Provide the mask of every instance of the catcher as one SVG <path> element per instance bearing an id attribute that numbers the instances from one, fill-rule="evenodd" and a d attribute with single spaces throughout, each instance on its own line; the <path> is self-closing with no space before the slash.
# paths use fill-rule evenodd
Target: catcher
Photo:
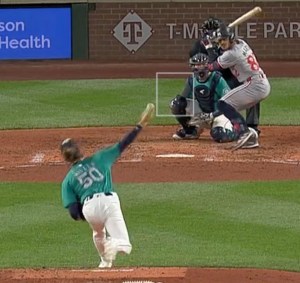
<path id="1" fill-rule="evenodd" d="M 208 65 L 209 60 L 207 54 L 199 53 L 190 58 L 189 63 L 193 73 L 194 74 L 188 77 L 184 90 L 171 101 L 170 106 L 172 114 L 174 114 L 181 127 L 173 136 L 173 138 L 178 140 L 185 139 L 198 139 L 201 133 L 206 129 L 210 129 L 210 134 L 213 140 L 220 143 L 234 141 L 237 137 L 231 123 L 223 114 L 215 118 L 210 118 L 210 113 L 217 111 L 217 104 L 218 100 L 231 90 L 228 85 L 219 72 L 209 72 Z"/>
<path id="2" fill-rule="evenodd" d="M 118 252 L 130 253 L 132 248 L 129 238 L 127 229 L 122 212 L 118 195 L 114 190 L 111 173 L 111 168 L 121 154 L 135 139 L 140 132 L 148 123 L 153 116 L 154 108 L 154 104 L 148 104 L 137 126 L 117 143 L 111 146 L 98 151 L 89 157 L 84 157 L 78 145 L 74 140 L 69 138 L 64 140 L 61 144 L 60 149 L 64 160 L 70 164 L 70 169 L 62 183 L 62 198 L 63 206 L 68 209 L 71 217 L 75 220 L 86 220 L 93 231 L 93 241 L 101 260 L 98 268 L 111 268 Z"/>
<path id="3" fill-rule="evenodd" d="M 207 49 L 205 45 L 208 38 L 212 38 L 215 31 L 224 23 L 219 19 L 211 17 L 203 22 L 201 29 L 201 38 L 194 43 L 191 50 L 189 52 L 189 57 L 193 57 L 195 55 L 200 52 L 203 53 L 208 54 L 210 63 L 216 60 L 224 51 L 216 44 L 211 45 L 211 47 Z M 254 128 L 259 135 L 261 130 L 258 129 L 260 114 L 260 101 L 252 107 L 246 109 L 246 122 L 248 127 Z M 241 85 L 241 84 L 237 79 L 231 72 L 229 68 L 218 70 L 222 75 L 231 89 L 235 88 Z"/>

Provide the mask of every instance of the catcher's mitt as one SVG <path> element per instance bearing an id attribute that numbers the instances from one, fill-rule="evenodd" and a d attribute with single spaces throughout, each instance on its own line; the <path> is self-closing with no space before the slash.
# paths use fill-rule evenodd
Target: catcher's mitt
<path id="1" fill-rule="evenodd" d="M 153 116 L 155 108 L 155 105 L 152 103 L 148 103 L 145 109 L 141 115 L 140 121 L 139 122 L 139 126 L 140 124 L 143 128 L 144 127 L 149 123 Z"/>
<path id="2" fill-rule="evenodd" d="M 189 120 L 189 125 L 194 126 L 199 126 L 203 124 L 204 123 L 211 124 L 213 121 L 213 117 L 212 113 L 206 113 L 202 112 L 197 115 L 191 118 L 190 122 Z"/>

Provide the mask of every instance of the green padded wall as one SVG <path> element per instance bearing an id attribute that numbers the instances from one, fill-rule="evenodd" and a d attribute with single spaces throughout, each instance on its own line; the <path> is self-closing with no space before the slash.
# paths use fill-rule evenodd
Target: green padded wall
<path id="1" fill-rule="evenodd" d="M 72 59 L 87 59 L 89 58 L 88 43 L 88 4 L 84 3 L 79 3 L 81 4 L 72 4 Z"/>

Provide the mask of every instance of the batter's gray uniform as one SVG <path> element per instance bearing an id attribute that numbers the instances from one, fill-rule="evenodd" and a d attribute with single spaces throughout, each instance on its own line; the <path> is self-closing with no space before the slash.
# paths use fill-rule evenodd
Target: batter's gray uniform
<path id="1" fill-rule="evenodd" d="M 216 59 L 220 67 L 225 69 L 229 67 L 231 71 L 242 85 L 233 89 L 220 99 L 224 101 L 239 111 L 249 108 L 267 97 L 270 92 L 270 85 L 268 80 L 262 69 L 260 67 L 252 50 L 246 42 L 238 38 L 232 48 L 226 51 Z"/>
<path id="2" fill-rule="evenodd" d="M 207 20 L 205 20 L 201 27 L 201 40 L 198 39 L 193 45 L 193 46 L 189 53 L 189 56 L 192 57 L 200 52 L 203 53 L 208 54 L 210 62 L 215 61 L 217 57 L 221 55 L 225 51 L 217 45 L 213 44 L 210 48 L 206 50 L 206 48 L 202 41 L 207 37 L 211 37 L 215 31 L 219 29 L 222 23 L 222 20 L 212 17 Z M 258 128 L 259 124 L 260 112 L 260 102 L 252 107 L 246 110 L 246 122 L 248 126 L 256 130 L 259 135 L 260 131 Z M 240 84 L 236 78 L 229 69 L 222 69 L 221 72 L 223 77 L 226 81 L 230 88 L 232 89 L 239 86 Z"/>
<path id="3" fill-rule="evenodd" d="M 222 113 L 230 120 L 239 137 L 233 150 L 240 148 L 254 148 L 259 146 L 258 139 L 258 133 L 254 130 L 248 127 L 244 118 L 239 112 L 255 105 L 267 97 L 270 92 L 270 85 L 268 79 L 259 65 L 253 51 L 246 42 L 240 39 L 235 39 L 235 36 L 231 29 L 222 23 L 213 36 L 224 53 L 218 57 L 216 61 L 209 65 L 209 69 L 212 70 L 224 69 L 229 68 L 232 73 L 237 79 L 242 84 L 228 92 L 226 95 L 219 100 L 218 105 L 219 112 L 213 113 L 214 118 Z M 206 49 L 210 48 L 211 42 L 207 40 Z"/>

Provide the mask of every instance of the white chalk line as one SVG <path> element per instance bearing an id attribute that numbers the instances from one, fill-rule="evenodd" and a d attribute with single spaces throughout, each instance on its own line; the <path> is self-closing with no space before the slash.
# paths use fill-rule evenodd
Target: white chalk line
<path id="1" fill-rule="evenodd" d="M 247 163 L 262 163 L 260 162 L 267 163 L 272 163 L 281 164 L 294 165 L 298 166 L 300 165 L 300 161 L 290 160 L 267 160 L 265 159 L 256 161 L 252 160 L 237 160 L 233 161 L 227 160 L 220 160 L 216 159 L 204 158 L 203 160 L 199 160 L 199 161 L 208 162 L 226 162 Z M 17 168 L 32 168 L 44 166 L 62 166 L 66 164 L 62 162 L 48 162 L 50 163 L 36 164 L 23 164 L 14 166 L 10 166 L 4 167 L 6 166 L 0 166 L 0 170 L 12 169 Z M 135 160 L 126 160 L 122 161 L 118 161 L 121 163 L 125 163 L 144 162 L 141 160 L 137 161 Z M 144 161 L 147 162 L 147 160 Z"/>
<path id="2" fill-rule="evenodd" d="M 70 271 L 75 272 L 106 272 L 104 273 L 109 272 L 114 272 L 112 273 L 119 272 L 132 272 L 135 270 L 133 269 L 79 269 L 77 270 L 75 269 Z"/>
<path id="3" fill-rule="evenodd" d="M 183 154 L 175 153 L 173 154 L 166 154 L 156 155 L 157 158 L 192 158 L 196 156 L 192 154 Z"/>
<path id="4" fill-rule="evenodd" d="M 125 160 L 119 160 L 118 163 L 129 163 L 140 162 L 144 161 L 140 158 L 139 159 L 135 159 Z"/>
<path id="5" fill-rule="evenodd" d="M 36 152 L 27 164 L 22 164 L 14 166 L 0 166 L 0 170 L 10 169 L 17 168 L 33 168 L 42 166 L 46 165 L 47 166 L 61 166 L 65 165 L 65 162 L 60 161 L 56 161 L 46 162 L 45 160 L 46 154 L 41 152 Z M 131 159 L 125 160 L 121 160 L 117 162 L 120 163 L 130 163 L 141 162 L 143 161 L 142 158 L 138 156 L 138 157 Z"/>
<path id="6" fill-rule="evenodd" d="M 45 155 L 44 153 L 36 153 L 33 157 L 30 162 L 33 163 L 43 163 Z"/>
<path id="7" fill-rule="evenodd" d="M 203 159 L 199 159 L 199 161 L 210 162 L 239 162 L 246 163 L 262 163 L 260 162 L 267 163 L 278 163 L 283 164 L 298 165 L 300 164 L 300 160 L 295 160 L 289 159 L 285 160 L 277 159 L 264 159 L 264 158 L 257 160 L 251 160 L 243 159 L 237 160 L 239 159 L 233 160 L 228 160 L 218 159 L 217 157 L 213 156 L 205 156 Z M 195 157 L 195 155 L 189 154 L 181 154 L 175 153 L 173 154 L 166 154 L 156 155 L 157 158 L 191 158 Z"/>
<path id="8" fill-rule="evenodd" d="M 205 162 L 228 162 L 251 163 L 273 163 L 282 164 L 295 165 L 300 166 L 300 160 L 286 159 L 287 160 L 277 159 L 269 159 L 249 160 L 245 159 L 235 160 L 227 160 L 219 159 L 214 156 L 206 156 L 203 158 L 197 160 Z M 66 164 L 61 161 L 56 161 L 46 162 L 45 159 L 46 155 L 44 153 L 38 152 L 32 158 L 28 164 L 22 164 L 14 166 L 0 166 L 0 170 L 10 169 L 17 168 L 33 168 L 43 166 L 62 166 Z M 157 158 L 162 158 L 166 159 L 171 158 L 195 158 L 195 155 L 191 154 L 170 153 L 172 154 L 162 154 L 154 156 Z M 139 156 L 136 158 L 124 160 L 119 160 L 118 163 L 130 163 L 147 162 L 147 160 L 144 160 Z"/>

